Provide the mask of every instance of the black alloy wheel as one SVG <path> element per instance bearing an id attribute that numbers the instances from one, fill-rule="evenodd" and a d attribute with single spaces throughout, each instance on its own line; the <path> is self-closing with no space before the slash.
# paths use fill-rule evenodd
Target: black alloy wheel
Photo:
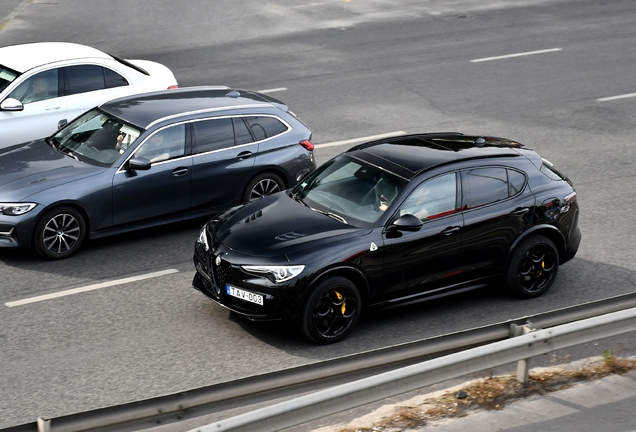
<path id="1" fill-rule="evenodd" d="M 515 250 L 507 271 L 507 281 L 508 287 L 514 295 L 524 298 L 531 298 L 539 296 L 549 289 L 554 282 L 558 273 L 559 263 L 559 254 L 557 248 L 551 240 L 543 236 L 535 235 L 524 240 Z"/>
<path id="2" fill-rule="evenodd" d="M 356 286 L 348 279 L 338 276 L 334 276 L 321 281 L 311 293 L 304 307 L 301 326 L 303 334 L 316 343 L 325 344 L 337 342 L 344 338 L 355 325 L 360 315 L 361 307 L 361 298 Z"/>
<path id="3" fill-rule="evenodd" d="M 280 191 L 284 189 L 284 184 L 281 178 L 277 175 L 273 173 L 264 173 L 255 177 L 247 186 L 242 199 L 243 202 L 253 201 Z"/>
<path id="4" fill-rule="evenodd" d="M 43 257 L 47 259 L 62 259 L 71 255 L 77 251 L 81 245 L 86 235 L 86 225 L 83 217 L 80 212 L 71 207 L 59 207 L 48 212 L 41 218 L 36 227 L 34 241 L 35 250 Z"/>

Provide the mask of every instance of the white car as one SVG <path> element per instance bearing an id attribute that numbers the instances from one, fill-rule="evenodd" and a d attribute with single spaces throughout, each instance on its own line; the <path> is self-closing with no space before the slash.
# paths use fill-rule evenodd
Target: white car
<path id="1" fill-rule="evenodd" d="M 0 47 L 0 149 L 16 144 L 46 137 L 87 110 L 112 99 L 133 94 L 176 88 L 178 84 L 171 70 L 162 64 L 145 60 L 124 60 L 91 47 L 72 43 L 52 42 L 41 42 Z"/>

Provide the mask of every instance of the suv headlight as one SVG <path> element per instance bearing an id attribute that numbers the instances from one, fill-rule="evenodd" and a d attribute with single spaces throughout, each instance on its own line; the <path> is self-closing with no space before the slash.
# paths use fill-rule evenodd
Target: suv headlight
<path id="1" fill-rule="evenodd" d="M 15 216 L 24 214 L 28 212 L 34 208 L 38 204 L 32 203 L 0 203 L 0 213 L 7 215 Z"/>
<path id="2" fill-rule="evenodd" d="M 207 238 L 206 227 L 204 226 L 201 230 L 197 242 L 203 245 L 204 249 L 209 252 L 209 246 Z"/>
<path id="3" fill-rule="evenodd" d="M 299 275 L 303 271 L 305 267 L 304 265 L 284 266 L 255 266 L 243 265 L 242 268 L 249 273 L 261 274 L 276 283 L 280 283 L 291 279 Z"/>

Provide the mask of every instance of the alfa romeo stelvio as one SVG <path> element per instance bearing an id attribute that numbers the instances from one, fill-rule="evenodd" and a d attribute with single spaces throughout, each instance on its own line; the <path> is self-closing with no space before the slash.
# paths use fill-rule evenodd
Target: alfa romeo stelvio
<path id="1" fill-rule="evenodd" d="M 478 288 L 498 280 L 514 295 L 528 299 L 541 295 L 554 284 L 560 266 L 575 257 L 581 238 L 577 195 L 570 180 L 545 159 L 518 142 L 500 138 L 449 133 L 433 133 L 394 137 L 359 145 L 325 163 L 295 187 L 225 211 L 205 224 L 195 245 L 193 286 L 215 302 L 252 320 L 286 319 L 296 324 L 308 338 L 318 343 L 338 342 L 350 332 L 364 309 L 415 302 Z"/>

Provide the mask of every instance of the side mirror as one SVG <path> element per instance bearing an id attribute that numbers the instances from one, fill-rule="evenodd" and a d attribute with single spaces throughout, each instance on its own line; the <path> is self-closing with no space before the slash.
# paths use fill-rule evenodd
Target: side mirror
<path id="1" fill-rule="evenodd" d="M 151 168 L 152 164 L 148 159 L 141 157 L 134 157 L 129 160 L 127 165 L 127 169 L 134 170 L 148 170 Z"/>
<path id="2" fill-rule="evenodd" d="M 1 102 L 0 105 L 0 110 L 5 111 L 22 111 L 24 108 L 23 104 L 18 100 L 13 98 L 7 98 Z"/>
<path id="3" fill-rule="evenodd" d="M 390 228 L 394 230 L 403 231 L 418 231 L 422 227 L 423 223 L 420 219 L 415 216 L 411 214 L 405 214 L 397 219 L 393 222 Z"/>

